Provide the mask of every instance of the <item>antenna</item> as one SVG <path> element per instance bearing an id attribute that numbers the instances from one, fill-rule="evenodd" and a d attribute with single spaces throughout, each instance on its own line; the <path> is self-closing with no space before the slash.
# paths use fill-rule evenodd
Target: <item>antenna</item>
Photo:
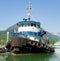
<path id="1" fill-rule="evenodd" d="M 27 10 L 27 19 L 30 20 L 31 8 L 32 10 L 31 6 L 31 2 L 29 2 Z"/>

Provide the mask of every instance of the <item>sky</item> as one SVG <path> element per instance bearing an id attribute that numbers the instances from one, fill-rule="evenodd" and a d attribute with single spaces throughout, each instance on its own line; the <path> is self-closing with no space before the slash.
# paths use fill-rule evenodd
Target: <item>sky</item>
<path id="1" fill-rule="evenodd" d="M 20 21 L 22 21 L 22 19 L 26 17 L 27 13 L 26 7 L 27 9 L 28 5 L 28 2 L 30 1 L 31 3 L 32 8 L 31 13 L 31 19 L 35 21 L 37 21 L 41 23 L 41 27 L 47 31 L 50 32 L 60 32 L 60 0 L 5 0 L 0 0 L 0 30 L 6 30 L 6 29 Z"/>

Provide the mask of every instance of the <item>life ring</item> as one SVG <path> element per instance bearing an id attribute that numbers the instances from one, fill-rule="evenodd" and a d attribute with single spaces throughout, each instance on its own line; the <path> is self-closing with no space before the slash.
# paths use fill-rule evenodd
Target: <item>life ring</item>
<path id="1" fill-rule="evenodd" d="M 44 43 L 43 47 L 46 48 L 47 47 Z"/>
<path id="2" fill-rule="evenodd" d="M 49 49 L 48 45 L 47 47 L 46 45 L 46 49 Z"/>
<path id="3" fill-rule="evenodd" d="M 36 46 L 40 48 L 41 46 L 41 44 L 40 43 L 36 43 Z"/>
<path id="4" fill-rule="evenodd" d="M 29 41 L 28 43 L 33 46 L 35 45 L 35 42 L 33 41 Z"/>
<path id="5" fill-rule="evenodd" d="M 43 44 L 41 42 L 41 47 L 43 47 Z"/>
<path id="6" fill-rule="evenodd" d="M 35 44 L 35 42 L 33 41 L 31 41 L 31 45 L 34 46 Z"/>

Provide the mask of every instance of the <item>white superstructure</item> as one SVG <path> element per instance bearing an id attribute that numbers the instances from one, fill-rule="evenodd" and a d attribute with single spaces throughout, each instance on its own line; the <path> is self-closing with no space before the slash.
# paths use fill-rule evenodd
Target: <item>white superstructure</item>
<path id="1" fill-rule="evenodd" d="M 18 27 L 18 32 L 28 31 L 35 32 L 39 32 L 40 30 L 40 28 L 34 26 L 30 26 L 26 25 L 28 26 L 22 26 Z"/>
<path id="2" fill-rule="evenodd" d="M 39 41 L 40 37 L 39 39 L 38 33 L 39 33 L 41 29 L 40 28 L 40 22 L 30 21 L 21 21 L 23 22 L 19 22 L 18 25 L 18 30 L 19 36 L 22 36 L 23 34 L 23 36 L 32 40 Z"/>

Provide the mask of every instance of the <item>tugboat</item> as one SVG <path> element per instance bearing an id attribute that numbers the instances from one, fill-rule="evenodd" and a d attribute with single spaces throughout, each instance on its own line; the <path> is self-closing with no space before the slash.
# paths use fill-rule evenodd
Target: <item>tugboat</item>
<path id="1" fill-rule="evenodd" d="M 30 16 L 31 12 L 31 3 L 29 3 L 29 5 L 27 9 L 27 19 L 24 18 L 23 21 L 22 21 L 18 23 L 17 22 L 18 30 L 17 32 L 13 32 L 12 34 L 12 38 L 9 46 L 10 46 L 9 50 L 10 48 L 9 52 L 10 51 L 13 53 L 17 53 L 15 54 L 19 53 L 23 53 L 21 54 L 26 53 L 34 53 L 47 52 L 54 52 L 54 48 L 50 47 L 49 44 L 49 40 L 47 36 L 46 35 L 46 31 L 44 31 L 41 27 L 40 22 L 32 21 L 30 17 L 32 16 Z M 8 49 L 8 48 L 7 47 L 7 49 Z"/>

